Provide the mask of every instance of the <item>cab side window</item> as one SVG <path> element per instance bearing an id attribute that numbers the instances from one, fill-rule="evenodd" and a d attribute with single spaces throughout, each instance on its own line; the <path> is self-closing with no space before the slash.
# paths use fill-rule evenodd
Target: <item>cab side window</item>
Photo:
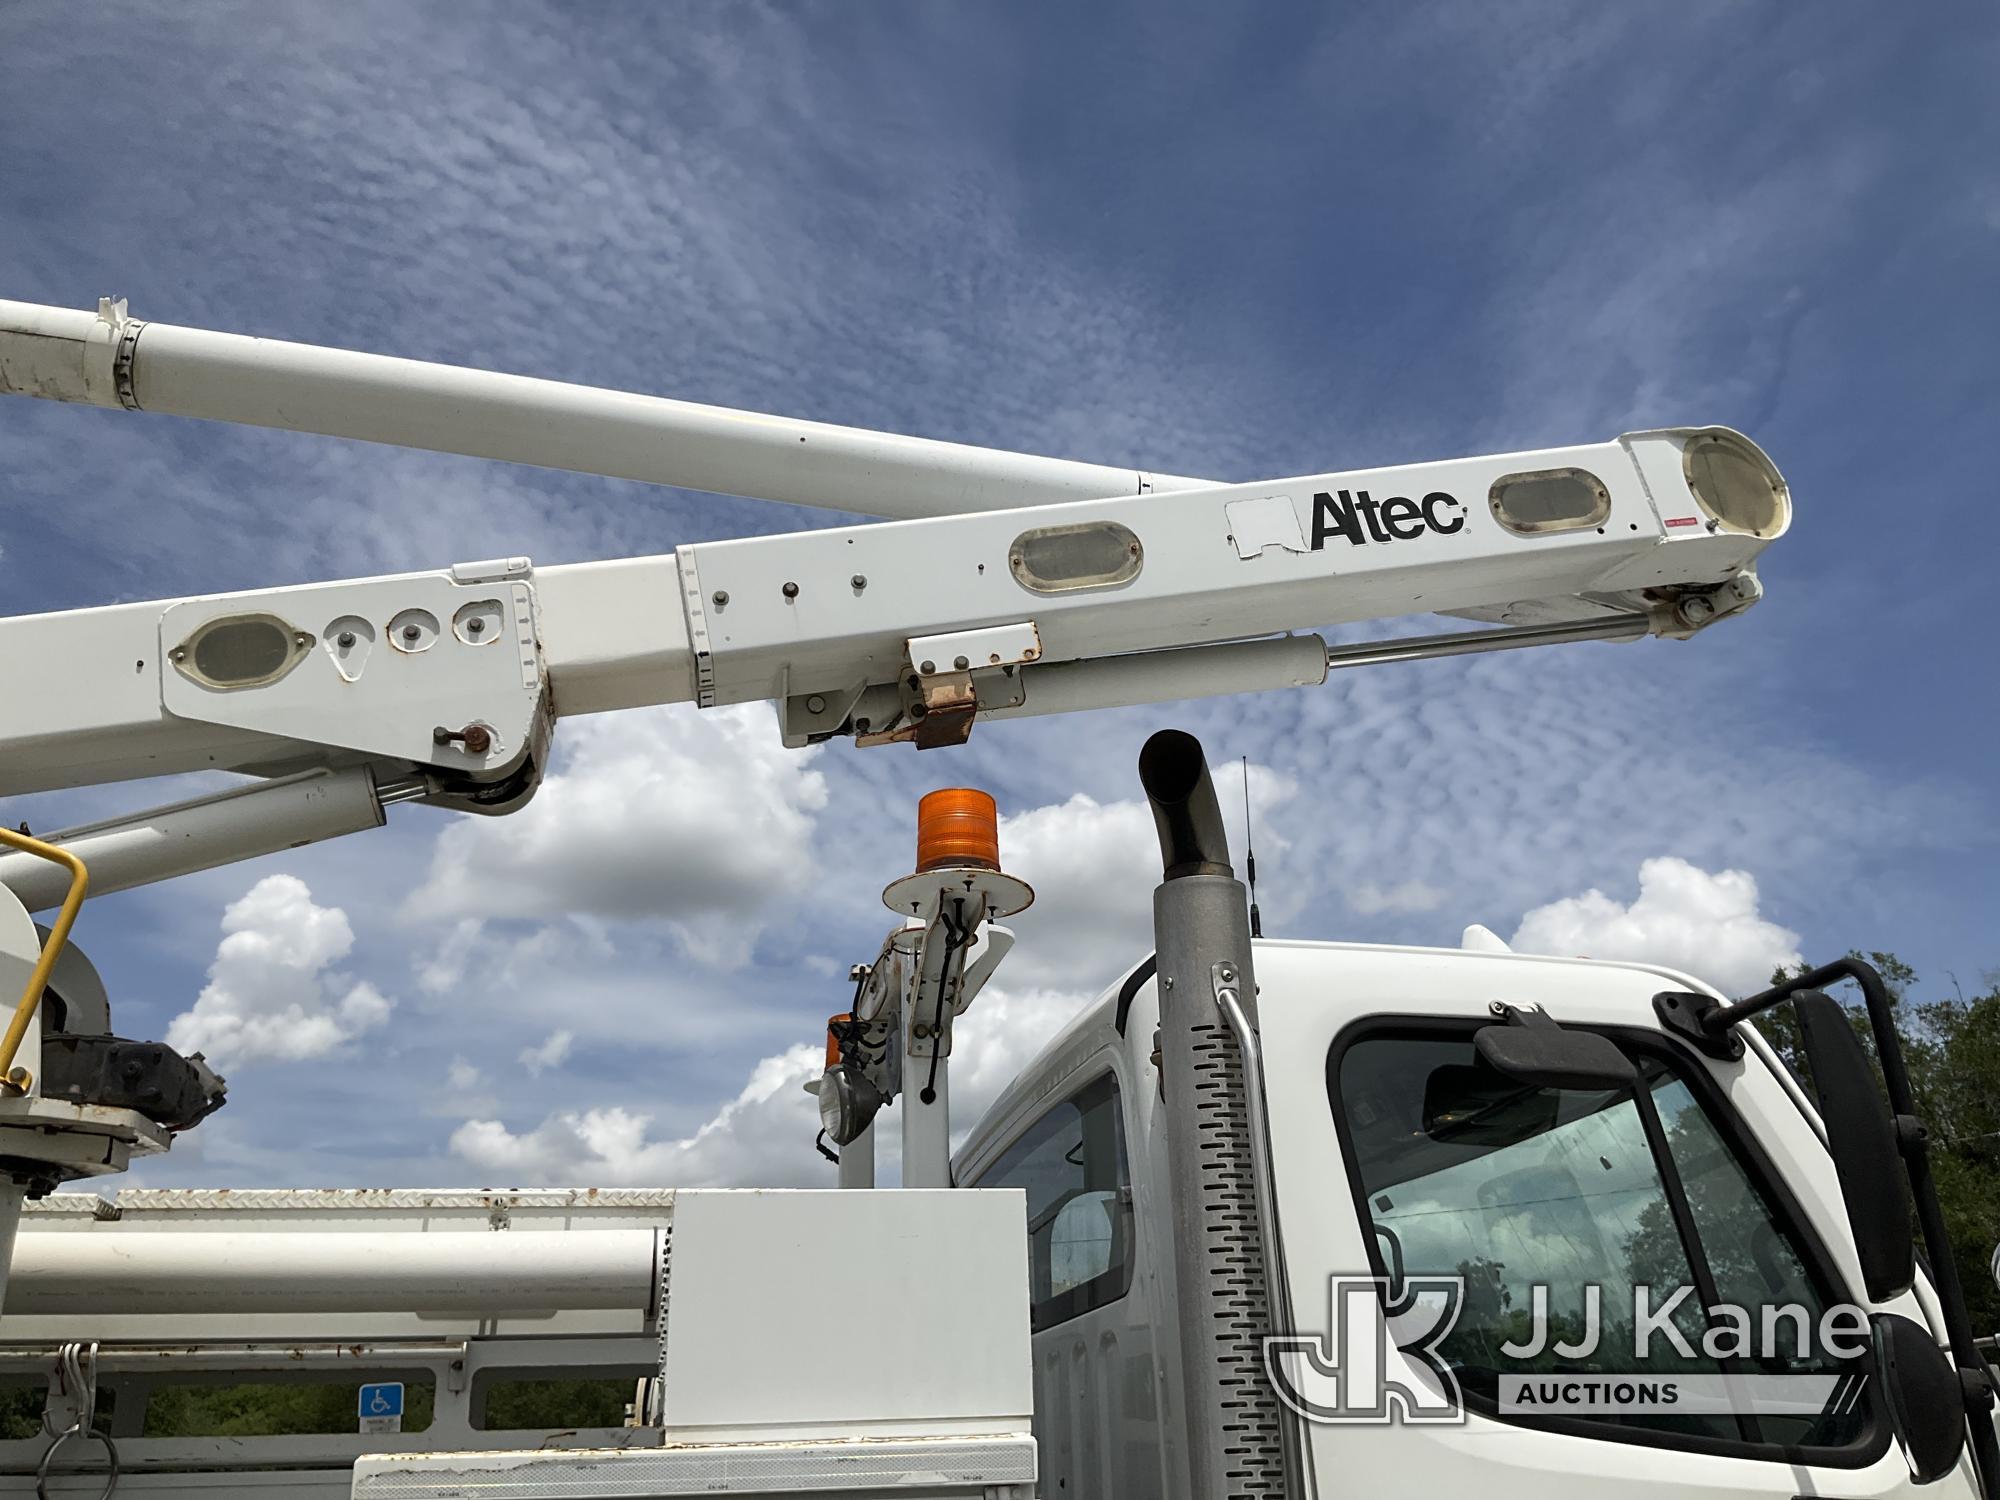
<path id="1" fill-rule="evenodd" d="M 1052 1108 L 1035 1121 L 977 1181 L 979 1187 L 1018 1187 L 1026 1190 L 1032 1326 L 1037 1332 L 1119 1299 L 1130 1287 L 1133 1265 L 1130 1183 L 1117 1085 L 1107 1072 Z"/>
<path id="2" fill-rule="evenodd" d="M 1477 1054 L 1471 1029 L 1385 1026 L 1338 1045 L 1329 1060 L 1330 1101 L 1342 1128 L 1351 1182 L 1389 1274 L 1457 1279 L 1463 1285 L 1463 1306 L 1438 1346 L 1475 1410 L 1499 1411 L 1502 1377 L 1556 1373 L 1611 1373 L 1708 1378 L 1723 1374 L 1830 1377 L 1813 1404 L 1715 1412 L 1595 1412 L 1572 1418 L 1512 1411 L 1508 1421 L 1568 1421 L 1579 1429 L 1668 1444 L 1678 1439 L 1765 1457 L 1813 1451 L 1816 1461 L 1857 1464 L 1873 1432 L 1861 1366 L 1784 1340 L 1741 1356 L 1711 1356 L 1702 1342 L 1710 1327 L 1700 1295 L 1687 1296 L 1671 1315 L 1686 1349 L 1663 1337 L 1635 1345 L 1637 1294 L 1655 1308 L 1677 1287 L 1697 1291 L 1699 1264 L 1726 1305 L 1760 1315 L 1773 1306 L 1797 1309 L 1803 1323 L 1817 1326 L 1835 1296 L 1785 1211 L 1762 1189 L 1722 1126 L 1726 1114 L 1694 1070 L 1662 1048 L 1629 1038 L 1619 1044 L 1635 1064 L 1638 1085 L 1612 1089 L 1548 1090 L 1506 1079 Z M 1656 1136 L 1687 1205 L 1687 1224 L 1677 1221 Z M 1592 1338 L 1594 1294 L 1603 1323 Z M 1657 1120 L 1649 1133 L 1642 1098 Z M 1538 1336 L 1537 1318 L 1556 1338 Z"/>

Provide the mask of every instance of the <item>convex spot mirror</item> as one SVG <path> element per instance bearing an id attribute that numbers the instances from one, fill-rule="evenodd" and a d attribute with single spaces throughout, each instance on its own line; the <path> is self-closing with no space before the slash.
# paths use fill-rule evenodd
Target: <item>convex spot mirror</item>
<path id="1" fill-rule="evenodd" d="M 1880 1304 L 1909 1290 L 1914 1277 L 1914 1247 L 1904 1169 L 1886 1099 L 1844 1008 L 1824 993 L 1807 991 L 1794 998 L 1804 1050 L 1815 1087 L 1869 1300 Z"/>
<path id="2" fill-rule="evenodd" d="M 1895 1437 L 1916 1484 L 1929 1484 L 1947 1476 L 1957 1467 L 1966 1439 L 1966 1406 L 1958 1372 L 1924 1326 L 1897 1314 L 1876 1314 L 1871 1320 L 1875 1356 Z"/>

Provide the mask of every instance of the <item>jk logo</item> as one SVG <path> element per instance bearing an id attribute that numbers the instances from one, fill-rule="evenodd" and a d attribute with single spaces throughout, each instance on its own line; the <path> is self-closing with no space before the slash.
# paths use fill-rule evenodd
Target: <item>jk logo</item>
<path id="1" fill-rule="evenodd" d="M 1418 500 L 1399 496 L 1377 501 L 1365 490 L 1353 492 L 1339 490 L 1337 496 L 1323 492 L 1315 493 L 1310 549 L 1320 551 L 1330 537 L 1342 536 L 1352 545 L 1399 540 L 1413 540 L 1427 533 L 1455 534 L 1465 526 L 1464 505 L 1446 492 L 1433 492 Z"/>
<path id="2" fill-rule="evenodd" d="M 1329 1335 L 1272 1335 L 1264 1340 L 1265 1373 L 1285 1407 L 1308 1421 L 1333 1424 L 1463 1423 L 1464 1411 L 1457 1377 L 1436 1349 L 1455 1324 L 1464 1303 L 1464 1280 L 1456 1277 L 1405 1277 L 1392 1298 L 1387 1277 L 1335 1277 L 1329 1283 Z"/>

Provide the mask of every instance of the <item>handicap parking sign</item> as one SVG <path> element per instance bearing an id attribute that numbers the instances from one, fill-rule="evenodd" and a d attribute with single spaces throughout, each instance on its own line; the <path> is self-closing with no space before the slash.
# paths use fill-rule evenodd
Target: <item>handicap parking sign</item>
<path id="1" fill-rule="evenodd" d="M 364 1384 L 360 1387 L 357 1403 L 360 1432 L 364 1434 L 401 1432 L 405 1386 L 401 1382 Z"/>

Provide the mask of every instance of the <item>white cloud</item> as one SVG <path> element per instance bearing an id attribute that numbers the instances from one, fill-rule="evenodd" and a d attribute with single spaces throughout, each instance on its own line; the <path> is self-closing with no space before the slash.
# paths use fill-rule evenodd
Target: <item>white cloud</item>
<path id="1" fill-rule="evenodd" d="M 753 705 L 702 711 L 680 706 L 582 718 L 562 726 L 562 762 L 525 809 L 503 819 L 466 818 L 449 825 L 438 838 L 429 874 L 410 904 L 417 915 L 457 922 L 422 978 L 427 988 L 447 989 L 464 970 L 466 951 L 479 934 L 466 921 L 579 917 L 664 922 L 704 963 L 733 968 L 747 959 L 764 907 L 804 885 L 814 873 L 813 820 L 827 800 L 825 778 L 808 766 L 813 753 L 783 749 L 769 707 Z"/>
<path id="2" fill-rule="evenodd" d="M 1345 896 L 1349 907 L 1360 915 L 1374 915 L 1384 913 L 1419 913 L 1437 909 L 1444 901 L 1447 893 L 1438 887 L 1420 879 L 1412 878 L 1389 887 L 1370 882 L 1362 882 L 1345 890 Z"/>
<path id="3" fill-rule="evenodd" d="M 575 1040 L 574 1033 L 568 1030 L 555 1030 L 539 1045 L 523 1049 L 518 1055 L 521 1065 L 535 1076 L 540 1076 L 546 1070 L 559 1067 L 569 1056 Z"/>
<path id="4" fill-rule="evenodd" d="M 1102 803 L 1080 794 L 1003 820 L 1001 839 L 1004 862 L 1036 886 L 1036 905 L 1016 920 L 1023 940 L 1001 971 L 1001 983 L 982 992 L 958 1027 L 951 1074 L 953 1133 L 961 1138 L 1030 1059 L 1112 978 L 1151 947 L 1151 891 L 1158 878 L 1157 842 L 1149 810 L 1138 800 Z M 818 1126 L 816 1104 L 800 1085 L 820 1072 L 824 1055 L 818 1046 L 803 1045 L 760 1059 L 741 1089 L 695 1132 L 681 1137 L 660 1134 L 647 1111 L 619 1105 L 557 1111 L 525 1130 L 493 1117 L 467 1118 L 450 1139 L 451 1153 L 473 1167 L 505 1181 L 669 1185 L 829 1185 L 831 1172 L 810 1147 Z M 1292 782 L 1259 766 L 1250 768 L 1260 850 L 1280 851 L 1286 841 L 1264 818 L 1293 796 Z M 481 934 L 450 931 L 437 964 L 457 983 Z M 894 1179 L 898 1139 L 893 1106 L 878 1146 L 878 1170 L 885 1181 Z M 1223 765 L 1216 775 L 1226 814 L 1241 808 L 1239 768 Z M 841 964 L 810 951 L 796 961 L 820 980 L 839 973 Z M 520 1054 L 523 1065 L 534 1069 L 544 1053 L 567 1051 L 553 1038 Z M 754 728 L 776 744 L 761 713 Z"/>
<path id="5" fill-rule="evenodd" d="M 1096 992 L 1037 989 L 998 989 L 988 986 L 954 1025 L 950 1080 L 953 1133 L 956 1142 L 976 1124 L 1003 1091 L 1043 1049 L 1045 1045 L 1095 997 Z"/>
<path id="6" fill-rule="evenodd" d="M 759 1061 L 739 1093 L 690 1137 L 655 1139 L 650 1115 L 618 1107 L 559 1112 L 518 1135 L 496 1119 L 469 1120 L 451 1137 L 458 1158 L 510 1182 L 682 1185 L 825 1185 L 832 1179 L 809 1146 L 818 1125 L 814 1102 L 799 1087 L 823 1065 L 819 1047 L 802 1045 Z M 1742 871 L 1706 872 L 1675 858 L 1646 860 L 1637 898 L 1626 907 L 1596 889 L 1528 912 L 1512 939 L 1516 950 L 1646 960 L 1686 969 L 1738 991 L 1755 987 L 1777 964 L 1797 961 L 1796 935 L 1759 916 L 1755 881 Z M 1032 951 L 1024 945 L 1003 970 L 1012 980 L 1102 967 L 1104 980 L 1145 946 L 1144 904 L 1137 918 L 1122 910 L 1110 873 L 1139 881 L 1152 856 L 1150 823 L 1135 825 L 1138 803 L 1102 804 L 1082 796 L 1011 819 L 1003 836 L 1012 866 L 1039 869 L 1057 921 L 1039 936 L 1056 950 L 1017 970 L 1013 965 Z M 1067 988 L 1026 980 L 983 990 L 957 1026 L 951 1068 L 953 1135 L 960 1140 L 1050 1040 L 1093 999 L 1097 989 Z M 1404 910 L 1433 907 L 1443 894 L 1412 880 L 1381 894 Z M 888 1181 L 896 1158 L 896 1112 L 892 1105 L 878 1143 L 878 1167 Z"/>
<path id="7" fill-rule="evenodd" d="M 272 875 L 261 880 L 223 912 L 223 937 L 209 970 L 209 981 L 190 1010 L 175 1017 L 166 1040 L 182 1052 L 201 1051 L 223 1071 L 257 1060 L 292 1061 L 324 1055 L 386 1020 L 393 1004 L 367 981 L 350 982 L 331 969 L 354 947 L 353 931 L 343 909 L 316 905 L 305 882 L 291 875 Z"/>
<path id="8" fill-rule="evenodd" d="M 1515 951 L 1653 962 L 1683 970 L 1735 995 L 1762 989 L 1776 967 L 1800 963 L 1799 935 L 1761 916 L 1756 881 L 1749 873 L 1734 869 L 1712 874 L 1676 857 L 1656 857 L 1641 863 L 1638 897 L 1627 907 L 1596 889 L 1528 911 L 1510 942 Z"/>
<path id="9" fill-rule="evenodd" d="M 831 1170 L 811 1146 L 819 1127 L 816 1102 L 802 1087 L 823 1070 L 823 1048 L 804 1043 L 758 1061 L 740 1092 L 689 1137 L 658 1139 L 651 1134 L 652 1115 L 617 1106 L 556 1112 L 532 1129 L 518 1134 L 495 1119 L 468 1120 L 451 1135 L 450 1149 L 459 1159 L 509 1185 L 831 1186 Z M 961 1139 L 1037 1052 L 1092 998 L 1084 994 L 1045 990 L 1008 991 L 983 990 L 956 1027 L 949 1080 L 954 1139 Z M 899 1105 L 885 1109 L 877 1142 L 878 1179 L 893 1180 L 899 1155 Z"/>
<path id="10" fill-rule="evenodd" d="M 431 1118 L 459 1121 L 484 1115 L 498 1108 L 497 1098 L 485 1088 L 486 1075 L 481 1067 L 462 1054 L 453 1054 L 446 1065 L 442 1089 L 433 1086 L 426 1090 L 422 1105 L 423 1114 Z"/>
<path id="11" fill-rule="evenodd" d="M 1038 808 L 1001 820 L 1000 843 L 1004 866 L 1034 886 L 1035 904 L 1007 922 L 1022 938 L 1001 969 L 1011 981 L 1077 987 L 1107 974 L 1130 952 L 1144 953 L 1151 943 L 1151 892 L 1160 875 L 1156 840 L 1149 809 L 1138 800 L 1101 803 L 1080 792 L 1062 803 Z"/>
<path id="12" fill-rule="evenodd" d="M 428 957 L 420 958 L 417 963 L 417 981 L 420 989 L 429 994 L 441 995 L 450 992 L 464 980 L 468 966 L 478 949 L 485 925 L 478 920 L 470 917 L 460 919 L 453 924 L 444 939 Z"/>
<path id="13" fill-rule="evenodd" d="M 528 1132 L 517 1134 L 495 1119 L 467 1120 L 450 1138 L 451 1153 L 506 1185 L 831 1186 L 830 1170 L 811 1146 L 818 1127 L 817 1103 L 801 1087 L 824 1067 L 824 1047 L 802 1044 L 759 1061 L 741 1091 L 690 1137 L 656 1140 L 649 1134 L 653 1116 L 619 1107 L 557 1112 Z"/>
<path id="14" fill-rule="evenodd" d="M 1000 841 L 1004 866 L 1032 884 L 1037 896 L 1031 909 L 1008 921 L 1022 940 L 1001 970 L 1010 984 L 1046 987 L 1054 991 L 1093 991 L 1152 948 L 1152 893 L 1160 878 L 1159 846 L 1151 812 L 1143 799 L 1101 803 L 1080 791 L 1064 802 L 1035 808 L 1001 820 Z M 1254 764 L 1250 769 L 1259 855 L 1272 861 L 1290 845 L 1272 821 L 1295 794 L 1295 783 L 1281 774 Z M 1241 838 L 1242 774 L 1237 765 L 1215 767 L 1215 780 L 1240 878 L 1243 872 Z M 1260 903 L 1269 914 L 1274 903 L 1284 912 L 1296 905 L 1287 891 L 1260 890 Z"/>

